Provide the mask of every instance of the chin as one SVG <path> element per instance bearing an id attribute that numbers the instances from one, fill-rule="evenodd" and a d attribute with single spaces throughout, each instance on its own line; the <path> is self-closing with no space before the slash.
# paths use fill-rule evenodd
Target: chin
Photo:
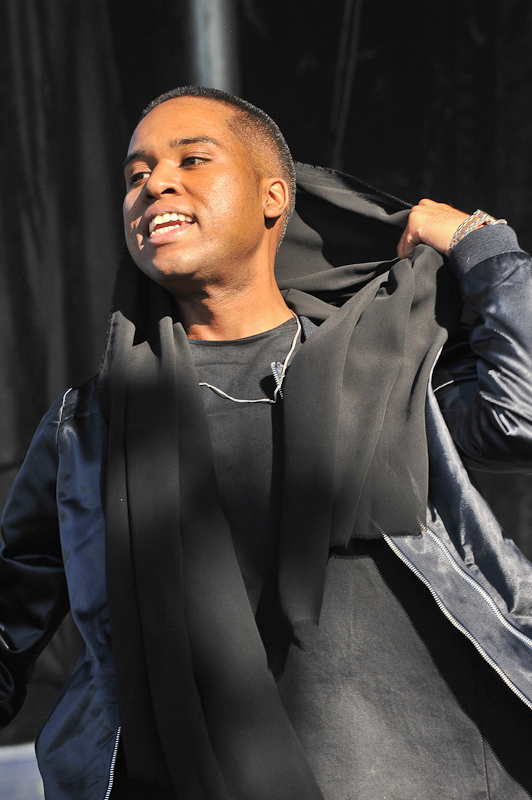
<path id="1" fill-rule="evenodd" d="M 147 266 L 140 267 L 148 277 L 175 295 L 179 294 L 183 295 L 193 293 L 198 293 L 206 282 L 205 277 L 198 273 L 198 270 L 188 265 L 181 264 L 177 265 L 175 263 L 171 265 L 164 265 L 151 264 Z"/>

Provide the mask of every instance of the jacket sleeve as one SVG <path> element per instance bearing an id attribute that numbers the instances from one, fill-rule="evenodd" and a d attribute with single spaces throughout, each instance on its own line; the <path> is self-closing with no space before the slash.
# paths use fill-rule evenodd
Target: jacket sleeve
<path id="1" fill-rule="evenodd" d="M 2 518 L 3 543 L 0 548 L 0 727 L 4 727 L 18 712 L 26 693 L 25 685 L 31 674 L 33 663 L 53 634 L 69 608 L 67 589 L 60 543 L 56 500 L 57 452 L 57 435 L 63 398 L 59 398 L 41 422 L 24 462 L 9 494 Z"/>
<path id="2" fill-rule="evenodd" d="M 459 282 L 465 306 L 478 316 L 472 328 L 463 330 L 444 351 L 434 370 L 433 385 L 444 417 L 462 457 L 472 468 L 489 471 L 532 471 L 532 258 L 520 249 L 514 231 L 504 225 L 483 227 L 466 236 L 451 252 L 450 264 Z"/>

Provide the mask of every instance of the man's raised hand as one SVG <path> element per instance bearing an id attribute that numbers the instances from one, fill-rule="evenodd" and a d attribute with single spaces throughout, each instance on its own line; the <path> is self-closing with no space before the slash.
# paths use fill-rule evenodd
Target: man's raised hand
<path id="1" fill-rule="evenodd" d="M 398 254 L 400 258 L 412 257 L 415 246 L 420 243 L 424 243 L 430 245 L 443 254 L 448 255 L 452 238 L 458 227 L 469 215 L 443 203 L 439 203 L 428 199 L 421 199 L 418 205 L 413 206 L 409 216 L 408 221 L 398 246 Z"/>

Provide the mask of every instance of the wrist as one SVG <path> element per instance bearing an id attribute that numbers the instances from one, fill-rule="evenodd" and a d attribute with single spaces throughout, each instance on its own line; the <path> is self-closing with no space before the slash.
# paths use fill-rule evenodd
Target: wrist
<path id="1" fill-rule="evenodd" d="M 449 252 L 466 236 L 473 231 L 485 225 L 507 225 L 506 219 L 496 219 L 478 208 L 474 213 L 464 220 L 457 228 L 451 240 L 449 248 Z"/>
<path id="2" fill-rule="evenodd" d="M 458 276 L 463 275 L 479 263 L 485 262 L 497 256 L 505 256 L 511 253 L 523 253 L 520 247 L 515 233 L 510 226 L 496 225 L 480 227 L 464 237 L 449 254 L 449 264 L 454 273 Z M 496 268 L 499 272 L 501 268 L 499 263 Z"/>

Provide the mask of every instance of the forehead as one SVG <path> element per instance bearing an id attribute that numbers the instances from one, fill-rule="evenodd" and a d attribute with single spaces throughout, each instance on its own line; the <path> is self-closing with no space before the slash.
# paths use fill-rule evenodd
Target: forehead
<path id="1" fill-rule="evenodd" d="M 240 149 L 242 143 L 231 130 L 228 123 L 233 115 L 233 109 L 218 102 L 203 98 L 181 97 L 165 101 L 148 113 L 140 122 L 134 132 L 129 146 L 128 153 L 140 147 L 164 145 L 170 141 L 204 136 L 215 140 L 228 149 Z"/>

